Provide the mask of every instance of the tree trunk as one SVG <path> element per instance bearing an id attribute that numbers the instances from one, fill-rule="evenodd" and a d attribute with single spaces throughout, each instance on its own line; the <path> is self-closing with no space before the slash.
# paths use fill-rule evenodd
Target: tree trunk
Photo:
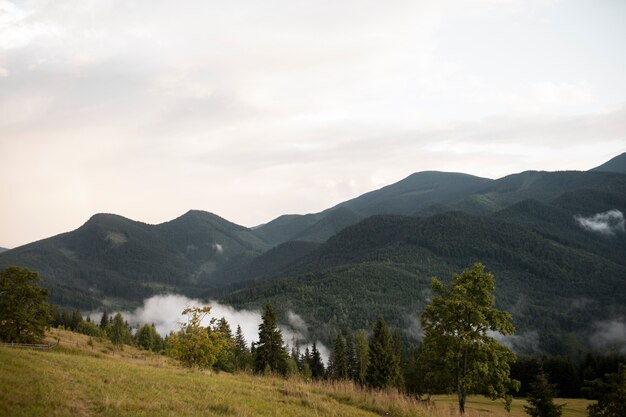
<path id="1" fill-rule="evenodd" d="M 457 391 L 459 404 L 459 410 L 461 415 L 464 415 L 465 411 L 466 391 L 465 389 L 459 386 Z"/>

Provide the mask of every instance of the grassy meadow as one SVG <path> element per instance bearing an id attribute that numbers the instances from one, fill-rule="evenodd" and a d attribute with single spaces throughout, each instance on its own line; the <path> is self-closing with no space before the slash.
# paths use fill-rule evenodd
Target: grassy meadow
<path id="1" fill-rule="evenodd" d="M 448 417 L 457 415 L 452 396 L 435 396 L 435 406 L 427 406 L 423 403 L 396 393 L 367 392 L 347 383 L 306 383 L 298 379 L 287 379 L 237 374 L 203 372 L 183 369 L 167 358 L 127 346 L 119 350 L 108 342 L 103 342 L 78 334 L 55 329 L 49 333 L 48 342 L 60 344 L 50 351 L 22 350 L 0 347 L 0 416 L 22 417 L 45 416 L 302 416 L 381 416 Z M 472 397 L 467 406 L 467 417 L 508 415 L 498 402 L 492 402 L 480 397 Z M 587 402 L 579 400 L 567 400 L 568 405 L 564 417 L 584 416 Z M 517 400 L 511 416 L 524 416 L 522 407 L 523 401 Z"/>

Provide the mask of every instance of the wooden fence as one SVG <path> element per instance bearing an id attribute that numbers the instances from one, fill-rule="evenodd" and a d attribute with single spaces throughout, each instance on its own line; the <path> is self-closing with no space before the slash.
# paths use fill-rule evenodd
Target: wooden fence
<path id="1" fill-rule="evenodd" d="M 56 346 L 57 345 L 41 344 L 32 344 L 16 343 L 10 342 L 12 343 L 0 343 L 0 347 L 19 348 L 23 348 L 38 349 L 47 350 L 52 348 Z"/>

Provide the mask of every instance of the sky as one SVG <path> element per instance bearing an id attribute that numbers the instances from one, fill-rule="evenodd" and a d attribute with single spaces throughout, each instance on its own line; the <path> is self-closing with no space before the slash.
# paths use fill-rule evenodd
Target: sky
<path id="1" fill-rule="evenodd" d="M 283 214 L 316 212 L 423 170 L 463 172 L 493 179 L 525 170 L 586 170 L 626 151 L 626 2 L 619 0 L 417 0 L 385 2 L 365 0 L 326 1 L 270 0 L 265 1 L 57 0 L 0 1 L 0 246 L 11 248 L 77 228 L 96 213 L 107 212 L 154 224 L 176 218 L 192 208 L 210 211 L 241 225 L 255 226 Z"/>

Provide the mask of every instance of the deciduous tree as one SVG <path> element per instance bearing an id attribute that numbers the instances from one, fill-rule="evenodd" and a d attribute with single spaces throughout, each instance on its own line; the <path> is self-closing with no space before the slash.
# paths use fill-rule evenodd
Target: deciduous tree
<path id="1" fill-rule="evenodd" d="M 483 264 L 477 263 L 460 274 L 455 274 L 449 287 L 436 278 L 431 281 L 434 297 L 421 316 L 421 324 L 424 331 L 422 350 L 425 366 L 429 369 L 428 376 L 443 386 L 457 392 L 460 413 L 464 413 L 466 397 L 471 393 L 484 394 L 492 399 L 505 398 L 505 408 L 510 408 L 511 397 L 509 393 L 519 387 L 519 382 L 509 379 L 510 363 L 514 361 L 515 355 L 511 350 L 497 341 L 492 335 L 496 333 L 503 335 L 513 334 L 515 330 L 509 313 L 495 309 L 495 280 L 492 274 L 485 272 Z"/>
<path id="2" fill-rule="evenodd" d="M 25 268 L 21 268 L 10 266 L 0 273 L 0 339 L 7 342 L 34 343 L 41 341 L 44 337 L 45 329 L 51 320 L 47 298 L 47 290 L 38 286 L 39 275 Z"/>

